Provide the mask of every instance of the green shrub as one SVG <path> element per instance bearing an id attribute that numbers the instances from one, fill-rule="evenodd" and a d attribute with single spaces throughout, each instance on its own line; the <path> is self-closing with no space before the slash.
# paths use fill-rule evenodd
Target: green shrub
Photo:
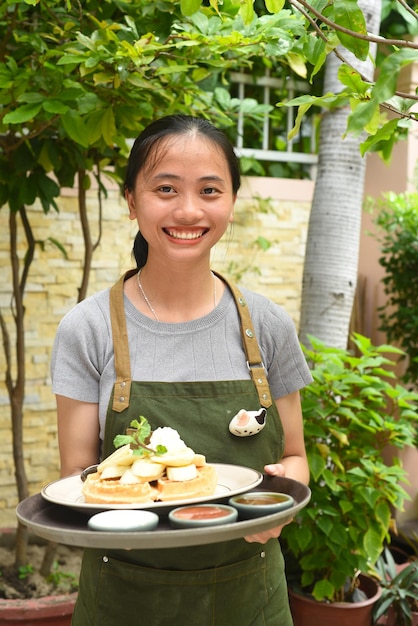
<path id="1" fill-rule="evenodd" d="M 404 378 L 405 382 L 415 383 L 418 379 L 418 301 L 417 297 L 418 289 L 418 193 L 405 193 L 401 194 L 387 193 L 378 204 L 379 210 L 375 221 L 379 229 L 377 236 L 381 246 L 381 255 L 379 262 L 386 272 L 383 281 L 385 294 L 389 297 L 387 303 L 379 309 L 379 314 L 381 323 L 380 328 L 386 335 L 389 342 L 398 342 L 408 358 L 408 362 Z"/>
<path id="2" fill-rule="evenodd" d="M 283 529 L 282 535 L 290 558 L 298 567 L 298 586 L 314 596 L 318 600 L 338 601 L 349 598 L 360 572 L 366 573 L 377 560 L 382 551 L 392 523 L 391 514 L 392 507 L 400 510 L 407 495 L 401 484 L 406 475 L 396 456 L 388 466 L 383 458 L 388 446 L 402 447 L 413 444 L 418 416 L 417 409 L 418 395 L 398 384 L 392 371 L 393 363 L 384 353 L 399 353 L 399 349 L 386 345 L 374 348 L 369 339 L 357 334 L 352 337 L 358 355 L 336 348 L 330 348 L 314 338 L 309 337 L 313 349 L 306 351 L 306 356 L 311 365 L 314 382 L 303 390 L 302 395 L 306 445 L 311 474 L 311 501 L 300 513 L 294 522 Z"/>

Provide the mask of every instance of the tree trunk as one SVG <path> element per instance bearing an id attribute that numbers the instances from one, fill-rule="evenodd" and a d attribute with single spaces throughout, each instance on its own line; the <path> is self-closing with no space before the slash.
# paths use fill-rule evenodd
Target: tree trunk
<path id="1" fill-rule="evenodd" d="M 83 236 L 84 246 L 84 259 L 81 284 L 78 293 L 78 303 L 86 298 L 87 294 L 93 256 L 94 252 L 100 243 L 102 231 L 102 196 L 100 176 L 100 167 L 98 164 L 97 169 L 98 191 L 98 235 L 96 241 L 93 243 L 92 239 L 87 207 L 86 190 L 84 186 L 84 180 L 86 176 L 86 170 L 78 170 L 78 201 L 80 221 Z"/>
<path id="2" fill-rule="evenodd" d="M 25 388 L 26 368 L 25 358 L 24 295 L 28 271 L 33 259 L 35 244 L 31 228 L 27 219 L 26 208 L 22 205 L 18 212 L 11 211 L 9 218 L 9 229 L 10 259 L 12 271 L 13 297 L 12 307 L 15 330 L 15 349 L 12 356 L 10 336 L 3 315 L 0 319 L 4 349 L 6 360 L 6 373 L 5 380 L 10 402 L 10 407 L 12 427 L 12 444 L 15 475 L 19 501 L 27 497 L 29 493 L 23 453 L 23 409 Z M 19 523 L 16 535 L 16 567 L 26 564 L 26 555 L 28 534 L 27 529 Z M 17 218 L 19 214 L 25 234 L 27 245 L 22 271 L 20 273 L 20 264 L 18 254 L 18 229 Z M 16 373 L 13 380 L 13 369 Z"/>
<path id="3" fill-rule="evenodd" d="M 300 339 L 305 345 L 309 345 L 308 334 L 318 338 L 328 345 L 343 348 L 347 347 L 350 321 L 357 281 L 359 246 L 366 160 L 360 155 L 360 145 L 364 138 L 350 134 L 344 137 L 350 108 L 346 107 L 323 113 L 320 129 L 318 167 L 309 223 L 303 279 L 300 326 Z M 379 33 L 381 9 L 381 0 L 360 0 L 358 4 L 364 12 L 368 33 Z M 330 55 L 327 60 L 325 76 L 324 93 L 342 91 L 337 75 L 341 61 L 334 55 Z M 368 61 L 361 62 L 343 48 L 338 51 L 363 75 L 372 78 L 374 68 L 375 46 L 371 43 Z"/>

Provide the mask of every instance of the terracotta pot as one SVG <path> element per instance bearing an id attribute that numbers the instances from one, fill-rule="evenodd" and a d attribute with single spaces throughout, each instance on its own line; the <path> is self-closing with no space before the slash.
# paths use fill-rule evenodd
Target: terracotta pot
<path id="1" fill-rule="evenodd" d="M 374 605 L 381 594 L 381 589 L 377 582 L 368 576 L 360 575 L 360 589 L 366 593 L 368 599 L 364 601 L 356 603 L 332 603 L 318 602 L 305 596 L 297 594 L 289 590 L 290 605 L 295 626 L 371 626 L 373 622 L 372 618 Z"/>
<path id="2" fill-rule="evenodd" d="M 50 596 L 34 599 L 0 599 L 0 626 L 70 626 L 73 612 L 77 596 L 77 592 L 73 594 Z"/>

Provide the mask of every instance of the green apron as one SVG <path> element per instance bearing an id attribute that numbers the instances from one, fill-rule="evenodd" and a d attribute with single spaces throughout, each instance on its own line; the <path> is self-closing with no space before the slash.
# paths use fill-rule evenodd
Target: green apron
<path id="1" fill-rule="evenodd" d="M 78 598 L 72 622 L 73 626 L 189 626 L 292 626 L 280 543 L 274 538 L 264 545 L 240 539 L 208 545 L 171 549 L 117 550 L 85 549 Z M 128 339 L 125 320 L 123 284 L 130 272 L 115 284 L 110 293 L 110 308 L 115 358 L 116 381 L 107 412 L 103 456 L 108 456 L 113 450 L 113 440 L 116 434 L 123 433 L 132 420 L 144 415 L 153 427 L 170 426 L 178 431 L 188 446 L 205 455 L 209 462 L 242 465 L 262 471 L 265 464 L 274 463 L 281 457 L 284 445 L 283 430 L 277 410 L 270 393 L 252 324 L 244 298 L 234 285 L 228 285 L 234 296 L 241 320 L 243 342 L 251 376 L 250 380 L 167 383 L 131 381 Z M 258 434 L 247 437 L 236 437 L 228 431 L 229 422 L 240 409 L 255 410 L 267 408 L 266 426 Z"/>

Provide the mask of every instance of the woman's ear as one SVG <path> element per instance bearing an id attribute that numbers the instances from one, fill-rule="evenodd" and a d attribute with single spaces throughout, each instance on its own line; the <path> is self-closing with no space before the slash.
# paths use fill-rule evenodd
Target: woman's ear
<path id="1" fill-rule="evenodd" d="M 134 220 L 137 218 L 135 202 L 134 197 L 132 192 L 128 190 L 125 190 L 125 198 L 128 206 L 129 214 L 129 218 L 130 220 Z"/>
<path id="2" fill-rule="evenodd" d="M 229 223 L 232 223 L 234 219 L 234 212 L 235 204 L 237 199 L 237 195 L 235 194 L 233 197 L 233 201 L 231 210 L 229 218 Z"/>

